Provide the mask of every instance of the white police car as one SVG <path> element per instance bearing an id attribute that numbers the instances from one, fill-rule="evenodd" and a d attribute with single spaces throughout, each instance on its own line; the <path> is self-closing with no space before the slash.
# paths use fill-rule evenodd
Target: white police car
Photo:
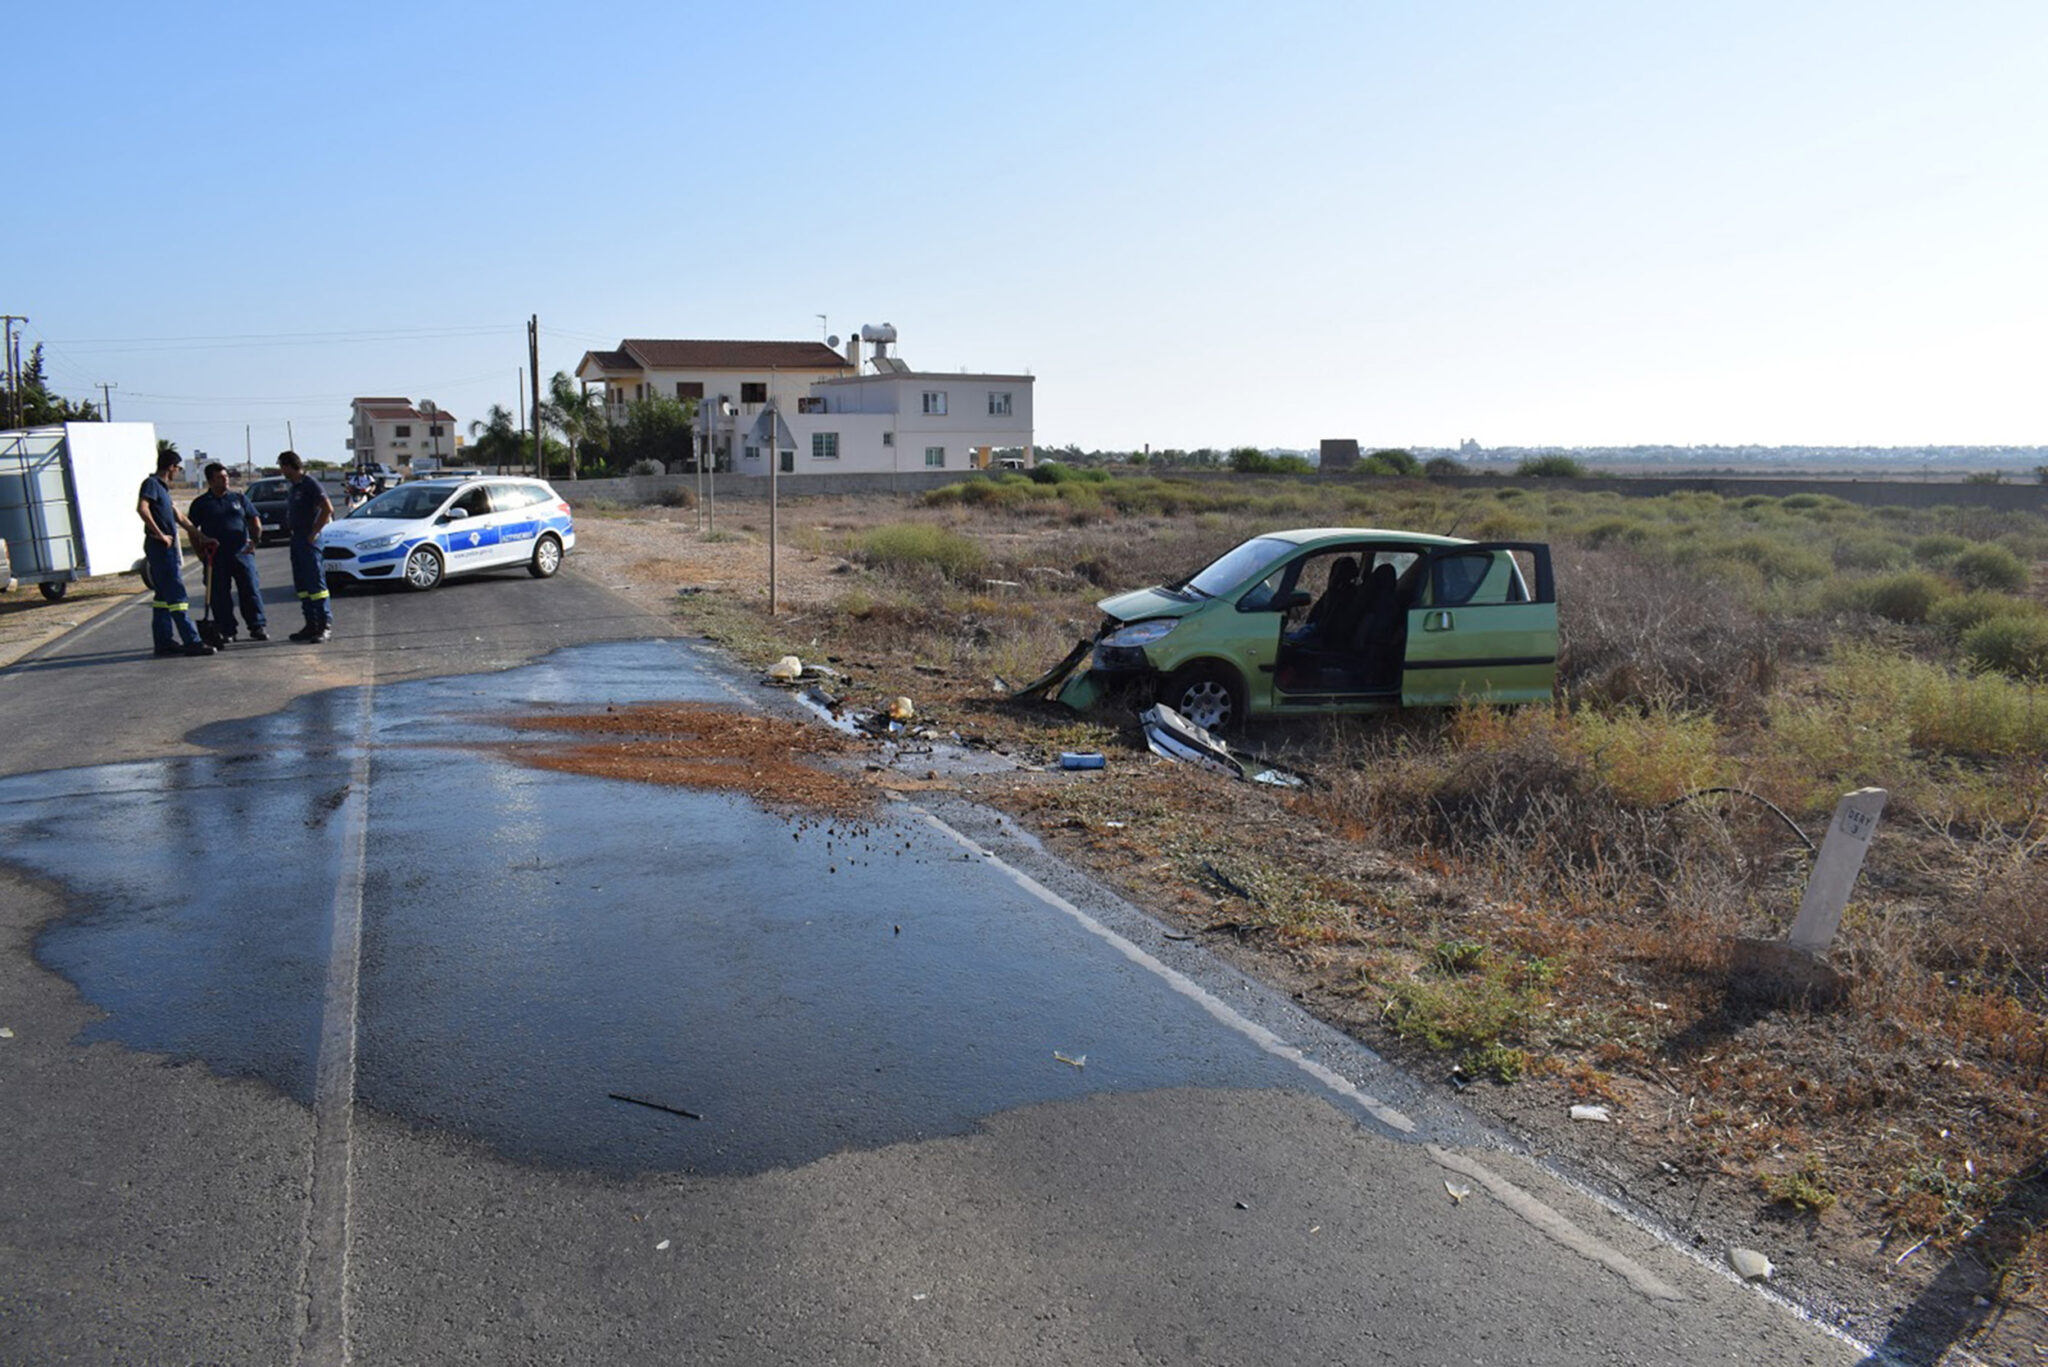
<path id="1" fill-rule="evenodd" d="M 323 564 L 330 581 L 369 583 L 400 580 L 414 590 L 430 590 L 448 576 L 523 565 L 536 578 L 552 577 L 576 542 L 569 505 L 545 481 L 529 478 L 489 476 L 421 480 L 394 486 L 329 524 L 321 536 Z"/>

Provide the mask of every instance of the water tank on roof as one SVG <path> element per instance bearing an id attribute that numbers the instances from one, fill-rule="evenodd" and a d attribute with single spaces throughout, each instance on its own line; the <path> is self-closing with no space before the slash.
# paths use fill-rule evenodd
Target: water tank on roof
<path id="1" fill-rule="evenodd" d="M 884 323 L 880 325 L 863 325 L 860 331 L 860 337 L 864 342 L 889 344 L 897 341 L 897 334 L 893 324 Z"/>

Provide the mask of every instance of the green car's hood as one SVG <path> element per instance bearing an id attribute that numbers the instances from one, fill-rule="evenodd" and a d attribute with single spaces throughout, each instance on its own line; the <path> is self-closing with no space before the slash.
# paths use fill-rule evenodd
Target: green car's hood
<path id="1" fill-rule="evenodd" d="M 1116 595 L 1098 602 L 1097 607 L 1110 617 L 1126 623 L 1151 618 L 1182 617 L 1210 600 L 1199 597 L 1184 597 L 1156 587 Z"/>

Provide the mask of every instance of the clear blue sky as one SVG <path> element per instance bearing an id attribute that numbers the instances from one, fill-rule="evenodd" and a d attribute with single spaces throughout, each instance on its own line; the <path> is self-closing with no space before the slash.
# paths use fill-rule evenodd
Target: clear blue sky
<path id="1" fill-rule="evenodd" d="M 430 397 L 465 421 L 515 399 L 529 313 L 540 316 L 545 373 L 628 336 L 810 339 L 888 320 L 914 367 L 1034 373 L 1040 444 L 1305 447 L 1334 435 L 1378 445 L 1683 443 L 2048 443 L 2042 349 L 2048 329 L 2048 3 L 1495 2 L 864 4 L 857 0 L 576 9 L 512 0 L 486 4 L 34 5 L 6 20 L 14 184 L 1 225 L 0 312 L 28 315 L 57 390 L 84 399 L 111 381 L 116 418 L 149 418 L 188 452 L 275 454 L 290 424 L 307 455 L 340 457 L 351 395 Z"/>

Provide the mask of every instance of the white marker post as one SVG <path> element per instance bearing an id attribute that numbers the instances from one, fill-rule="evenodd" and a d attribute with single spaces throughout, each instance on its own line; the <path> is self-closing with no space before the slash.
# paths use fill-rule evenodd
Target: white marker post
<path id="1" fill-rule="evenodd" d="M 1841 798 L 1803 895 L 1800 909 L 1787 941 L 1794 947 L 1814 955 L 1825 953 L 1831 943 L 1877 827 L 1878 819 L 1888 798 L 1887 790 L 1871 787 L 1850 792 Z"/>

